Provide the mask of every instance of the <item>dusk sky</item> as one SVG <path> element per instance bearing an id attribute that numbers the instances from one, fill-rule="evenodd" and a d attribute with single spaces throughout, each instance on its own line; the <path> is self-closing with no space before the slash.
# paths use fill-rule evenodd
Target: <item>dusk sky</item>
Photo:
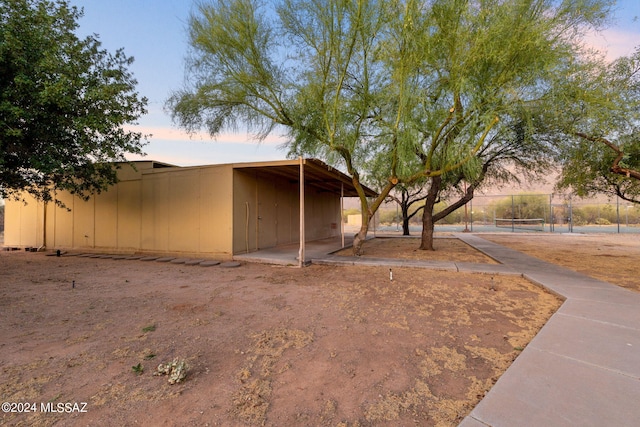
<path id="1" fill-rule="evenodd" d="M 164 110 L 164 104 L 171 91 L 181 88 L 184 77 L 184 58 L 187 51 L 187 23 L 194 2 L 181 0 L 70 0 L 71 4 L 84 8 L 85 15 L 80 21 L 79 35 L 83 36 L 93 33 L 98 34 L 103 46 L 111 52 L 123 47 L 126 54 L 136 59 L 131 69 L 139 83 L 138 92 L 149 99 L 148 114 L 140 119 L 137 129 L 152 136 L 149 144 L 145 147 L 146 159 L 161 161 L 182 166 L 252 161 L 276 160 L 285 158 L 285 152 L 277 148 L 280 143 L 276 135 L 259 144 L 253 140 L 245 133 L 223 135 L 214 140 L 204 133 L 191 137 L 174 125 L 169 115 Z M 605 51 L 609 59 L 631 54 L 640 43 L 640 0 L 624 0 L 617 3 L 614 20 L 607 31 L 592 37 L 587 42 Z"/>

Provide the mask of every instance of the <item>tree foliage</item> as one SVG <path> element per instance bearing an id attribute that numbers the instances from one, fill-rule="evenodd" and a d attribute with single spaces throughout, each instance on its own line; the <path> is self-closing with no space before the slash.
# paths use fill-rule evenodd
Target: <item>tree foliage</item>
<path id="1" fill-rule="evenodd" d="M 215 136 L 223 129 L 245 123 L 260 138 L 279 128 L 289 137 L 287 147 L 291 156 L 313 155 L 347 170 L 360 194 L 364 225 L 353 247 L 366 235 L 368 220 L 396 184 L 410 185 L 428 178 L 456 182 L 460 173 L 470 179 L 484 173 L 479 153 L 489 153 L 488 143 L 522 117 L 528 126 L 527 112 L 540 95 L 548 74 L 557 72 L 560 62 L 569 59 L 575 37 L 585 25 L 598 24 L 606 15 L 606 2 L 595 0 L 549 2 L 545 0 L 429 0 L 357 0 L 351 1 L 283 0 L 275 4 L 248 0 L 215 1 L 201 4 L 189 23 L 192 51 L 189 63 L 189 85 L 172 96 L 168 103 L 178 124 L 192 132 L 204 126 Z M 374 173 L 380 179 L 380 197 L 369 203 L 361 189 L 361 180 Z"/>
<path id="2" fill-rule="evenodd" d="M 101 191 L 117 180 L 113 162 L 125 161 L 125 153 L 140 153 L 144 142 L 141 134 L 123 129 L 123 125 L 135 123 L 139 116 L 146 113 L 146 98 L 139 97 L 135 89 L 137 83 L 128 69 L 133 60 L 120 50 L 112 54 L 101 48 L 96 35 L 80 39 L 75 34 L 82 12 L 62 0 L 5 0 L 0 5 L 0 197 L 18 196 L 24 190 L 40 199 L 51 200 L 53 189 L 66 190 L 85 197 L 90 193 Z"/>
<path id="3" fill-rule="evenodd" d="M 562 189 L 570 189 L 582 198 L 604 193 L 634 202 L 640 202 L 640 107 L 640 46 L 632 56 L 620 58 L 610 63 L 601 60 L 589 63 L 578 63 L 565 83 L 567 89 L 562 96 L 555 96 L 559 111 L 547 120 L 550 124 L 560 127 L 562 138 L 557 143 L 563 168 L 558 187 Z"/>
<path id="4" fill-rule="evenodd" d="M 553 143 L 558 132 L 545 124 L 547 112 L 555 110 L 551 94 L 559 93 L 557 81 L 572 69 L 568 64 L 581 58 L 584 53 L 580 43 L 581 35 L 588 29 L 600 26 L 606 20 L 609 4 L 605 1 L 551 3 L 542 1 L 498 2 L 481 2 L 476 14 L 469 16 L 458 11 L 445 15 L 461 30 L 455 40 L 466 40 L 447 61 L 455 65 L 441 67 L 440 71 L 450 69 L 461 76 L 462 85 L 450 89 L 450 98 L 462 100 L 456 104 L 456 118 L 468 114 L 494 114 L 501 119 L 473 153 L 473 159 L 460 167 L 442 175 L 431 177 L 427 184 L 427 195 L 423 212 L 423 228 L 421 249 L 433 249 L 433 225 L 466 204 L 473 198 L 475 191 L 487 185 L 498 185 L 517 180 L 519 175 L 530 179 L 545 173 L 551 167 L 555 148 Z M 443 197 L 453 202 L 437 212 L 433 209 Z M 466 135 L 467 130 L 453 127 L 451 131 Z M 434 157 L 446 155 L 448 151 L 436 152 Z M 467 8 L 471 3 L 459 2 Z"/>

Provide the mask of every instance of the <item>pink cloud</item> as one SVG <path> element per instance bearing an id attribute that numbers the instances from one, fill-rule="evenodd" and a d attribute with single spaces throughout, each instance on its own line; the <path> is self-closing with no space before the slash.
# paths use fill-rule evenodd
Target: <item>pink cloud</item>
<path id="1" fill-rule="evenodd" d="M 640 34 L 637 32 L 610 29 L 601 32 L 588 34 L 583 41 L 587 46 L 597 50 L 604 54 L 607 61 L 612 61 L 622 56 L 630 56 L 640 44 Z"/>
<path id="2" fill-rule="evenodd" d="M 151 135 L 151 140 L 182 141 L 220 142 L 238 144 L 255 144 L 259 141 L 247 133 L 222 133 L 213 139 L 208 133 L 200 131 L 193 134 L 189 134 L 183 130 L 170 127 L 134 126 L 126 126 L 124 129 Z M 261 144 L 272 145 L 279 145 L 285 142 L 285 138 L 278 135 L 270 135 L 259 143 Z"/>

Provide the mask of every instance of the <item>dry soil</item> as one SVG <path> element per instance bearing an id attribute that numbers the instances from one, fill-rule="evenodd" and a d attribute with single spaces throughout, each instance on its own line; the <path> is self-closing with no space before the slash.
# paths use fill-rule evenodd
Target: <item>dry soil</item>
<path id="1" fill-rule="evenodd" d="M 334 267 L 313 265 L 304 269 L 248 264 L 235 268 L 187 266 L 149 261 L 46 256 L 34 253 L 0 252 L 0 393 L 3 402 L 35 404 L 30 413 L 1 413 L 0 424 L 31 426 L 169 425 L 363 426 L 455 425 L 472 409 L 562 302 L 519 277 L 456 273 L 405 268 L 394 270 L 394 281 L 389 280 L 388 269 L 380 267 Z M 416 251 L 415 239 L 381 239 L 367 243 L 366 256 L 384 254 L 419 259 L 451 259 L 492 262 L 456 239 L 437 239 L 435 252 Z M 167 375 L 154 375 L 159 364 L 186 362 L 186 378 L 172 385 Z M 548 248 L 546 240 L 514 236 L 497 236 L 503 243 L 531 250 L 530 244 Z M 613 249 L 595 241 L 608 255 L 599 259 L 617 264 L 629 251 L 614 256 Z M 43 413 L 42 408 L 55 408 L 69 402 L 72 412 Z M 572 246 L 576 262 L 582 260 L 578 252 L 589 245 Z M 77 413 L 73 404 L 86 403 L 85 412 Z M 552 240 L 558 249 L 568 239 Z"/>

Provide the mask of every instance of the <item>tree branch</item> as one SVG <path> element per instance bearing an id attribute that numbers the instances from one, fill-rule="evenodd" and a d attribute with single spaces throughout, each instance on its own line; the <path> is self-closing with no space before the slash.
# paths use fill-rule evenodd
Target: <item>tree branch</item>
<path id="1" fill-rule="evenodd" d="M 610 169 L 610 171 L 616 174 L 624 176 L 638 180 L 640 180 L 640 172 L 633 169 L 627 168 L 620 166 L 620 162 L 624 157 L 625 153 L 616 145 L 610 141 L 602 137 L 593 137 L 580 132 L 576 132 L 575 135 L 582 138 L 592 142 L 602 143 L 604 144 L 617 153 L 617 157 L 614 160 Z"/>

